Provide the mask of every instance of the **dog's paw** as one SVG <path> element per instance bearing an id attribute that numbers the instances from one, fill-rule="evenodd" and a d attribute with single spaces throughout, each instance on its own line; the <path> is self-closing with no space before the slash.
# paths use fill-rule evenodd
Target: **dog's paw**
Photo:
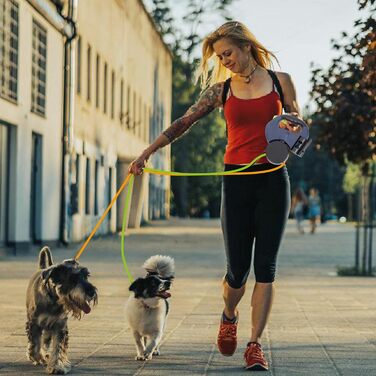
<path id="1" fill-rule="evenodd" d="M 155 349 L 153 352 L 153 356 L 159 356 L 160 354 L 160 350 L 159 349 Z"/>
<path id="2" fill-rule="evenodd" d="M 145 361 L 145 359 L 143 355 L 137 355 L 135 358 L 135 360 L 140 361 Z"/>
<path id="3" fill-rule="evenodd" d="M 68 374 L 71 369 L 71 365 L 66 363 L 60 363 L 53 366 L 48 366 L 46 370 L 48 374 Z"/>
<path id="4" fill-rule="evenodd" d="M 152 359 L 152 355 L 154 355 L 150 352 L 149 354 L 149 352 L 145 352 L 144 355 L 144 360 L 150 360 Z"/>
<path id="5" fill-rule="evenodd" d="M 32 355 L 29 353 L 27 353 L 27 359 L 34 365 L 45 365 L 45 361 L 44 360 L 41 356 L 37 355 Z"/>

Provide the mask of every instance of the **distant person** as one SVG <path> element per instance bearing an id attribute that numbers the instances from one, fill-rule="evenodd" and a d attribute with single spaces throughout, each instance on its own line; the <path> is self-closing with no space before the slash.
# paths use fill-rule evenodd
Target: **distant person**
<path id="1" fill-rule="evenodd" d="M 245 166 L 265 151 L 267 144 L 265 133 L 266 124 L 276 116 L 282 113 L 282 96 L 283 94 L 285 111 L 299 118 L 299 111 L 294 84 L 289 74 L 269 70 L 275 56 L 259 42 L 246 26 L 239 22 L 229 21 L 210 34 L 204 39 L 202 49 L 203 53 L 199 73 L 204 91 L 199 100 L 181 117 L 177 119 L 142 152 L 130 165 L 129 172 L 138 175 L 142 173 L 146 162 L 153 153 L 180 137 L 198 120 L 218 108 L 222 108 L 227 125 L 228 140 L 224 158 L 224 169 L 228 171 Z M 224 310 L 220 315 L 220 322 L 217 343 L 219 351 L 226 356 L 234 355 L 237 345 L 237 327 L 239 318 L 238 305 L 244 294 L 251 265 L 253 244 L 255 243 L 254 265 L 255 283 L 252 294 L 252 323 L 244 355 L 246 368 L 253 370 L 268 370 L 268 364 L 261 346 L 261 337 L 267 324 L 273 301 L 277 256 L 290 209 L 290 185 L 287 167 L 283 167 L 277 170 L 266 173 L 237 176 L 233 175 L 223 177 L 222 192 L 221 218 L 227 262 L 227 272 L 223 281 Z M 275 168 L 266 158 L 262 158 L 254 165 L 244 171 L 263 171 Z M 289 121 L 283 124 L 289 130 L 295 132 L 301 129 Z"/>
<path id="2" fill-rule="evenodd" d="M 319 191 L 315 188 L 311 188 L 309 192 L 308 203 L 308 216 L 310 221 L 311 227 L 311 234 L 314 234 L 316 232 L 317 224 L 320 223 L 321 213 L 321 200 L 319 195 Z"/>
<path id="3" fill-rule="evenodd" d="M 291 211 L 296 221 L 296 225 L 299 233 L 304 234 L 303 222 L 304 218 L 305 209 L 308 204 L 308 201 L 306 196 L 302 188 L 297 188 L 292 198 Z"/>

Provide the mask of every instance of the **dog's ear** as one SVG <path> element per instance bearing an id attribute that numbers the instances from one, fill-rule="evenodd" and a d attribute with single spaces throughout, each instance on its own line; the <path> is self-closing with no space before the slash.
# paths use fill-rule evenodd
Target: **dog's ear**
<path id="1" fill-rule="evenodd" d="M 46 246 L 42 248 L 39 254 L 39 269 L 46 269 L 53 265 L 53 261 L 51 252 L 49 247 Z"/>
<path id="2" fill-rule="evenodd" d="M 129 287 L 129 291 L 131 291 L 135 292 L 135 293 L 141 289 L 142 289 L 143 283 L 143 279 L 141 278 L 139 278 L 135 280 Z"/>

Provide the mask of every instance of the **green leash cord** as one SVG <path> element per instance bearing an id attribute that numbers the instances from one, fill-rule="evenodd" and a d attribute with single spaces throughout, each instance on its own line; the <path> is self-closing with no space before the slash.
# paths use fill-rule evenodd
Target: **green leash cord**
<path id="1" fill-rule="evenodd" d="M 124 249 L 125 231 L 127 223 L 128 214 L 131 200 L 132 193 L 134 180 L 134 175 L 131 175 L 128 185 L 128 187 L 123 213 L 122 229 L 121 238 L 121 254 L 124 267 L 126 273 L 130 282 L 131 284 L 134 280 L 130 272 L 126 261 Z"/>
<path id="2" fill-rule="evenodd" d="M 218 176 L 231 175 L 235 173 L 243 171 L 251 166 L 255 163 L 260 159 L 266 156 L 266 154 L 264 153 L 258 156 L 252 161 L 248 164 L 237 169 L 224 172 L 223 171 L 219 172 L 194 173 L 182 172 L 177 172 L 161 170 L 149 168 L 144 168 L 144 171 L 147 172 L 155 174 L 163 175 L 176 176 Z"/>

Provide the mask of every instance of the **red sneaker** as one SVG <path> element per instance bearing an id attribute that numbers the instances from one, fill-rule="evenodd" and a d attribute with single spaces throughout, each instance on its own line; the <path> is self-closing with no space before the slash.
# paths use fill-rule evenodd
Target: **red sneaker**
<path id="1" fill-rule="evenodd" d="M 254 370 L 267 371 L 268 369 L 268 363 L 263 352 L 260 344 L 255 342 L 250 342 L 247 344 L 247 348 L 244 354 L 244 357 L 246 364 L 245 368 L 249 370 Z"/>
<path id="2" fill-rule="evenodd" d="M 217 341 L 218 348 L 221 354 L 225 356 L 232 356 L 236 350 L 237 344 L 237 328 L 238 320 L 234 323 L 229 322 L 221 320 Z"/>

